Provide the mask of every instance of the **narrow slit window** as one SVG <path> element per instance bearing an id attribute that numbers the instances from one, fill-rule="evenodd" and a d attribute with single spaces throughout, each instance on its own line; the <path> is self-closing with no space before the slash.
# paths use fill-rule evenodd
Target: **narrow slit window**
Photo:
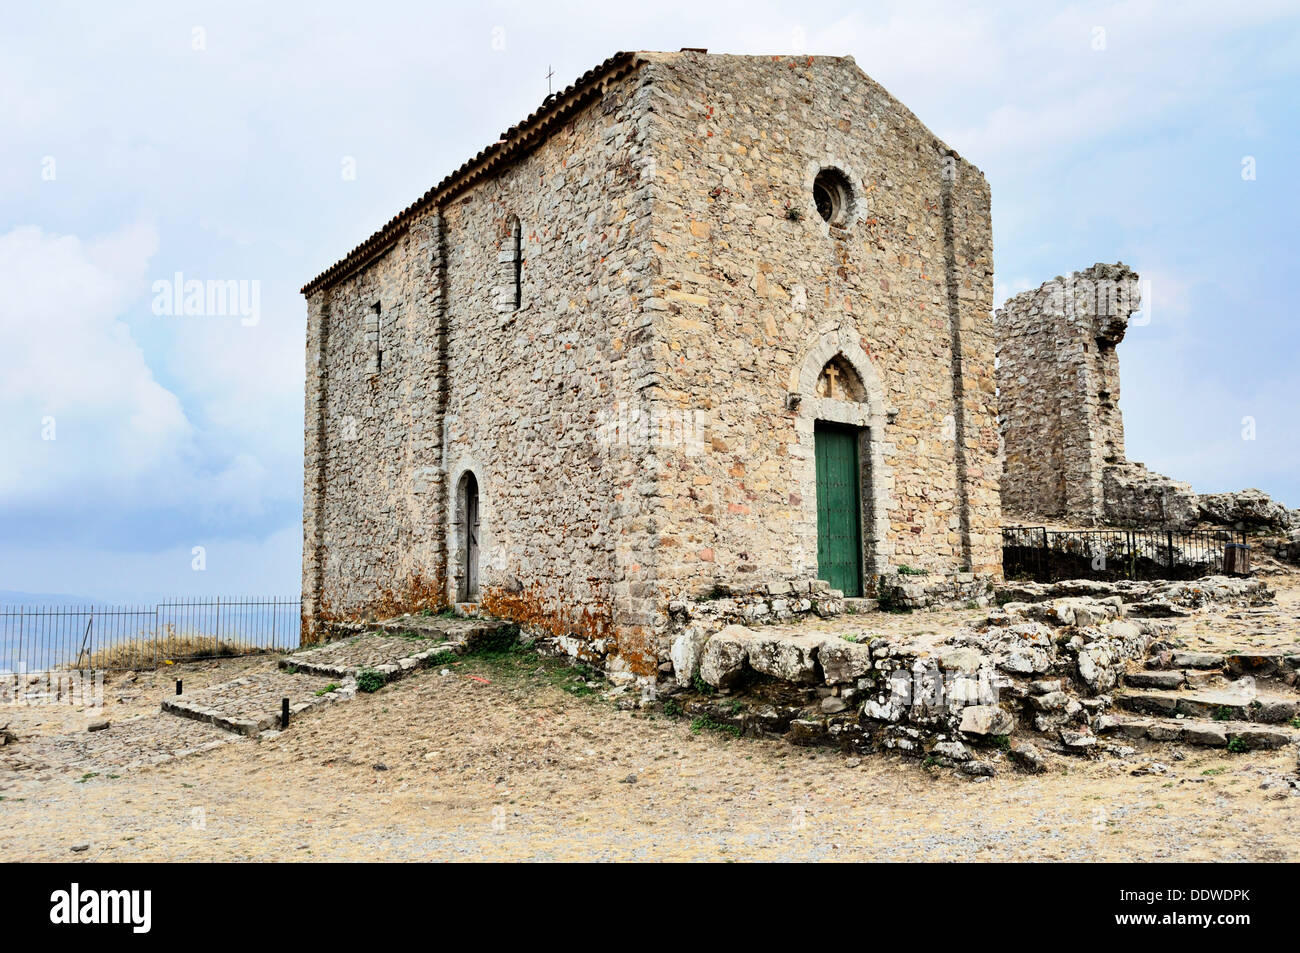
<path id="1" fill-rule="evenodd" d="M 516 216 L 512 221 L 511 238 L 512 263 L 513 271 L 513 306 L 516 311 L 522 306 L 522 228 L 519 220 Z"/>
<path id="2" fill-rule="evenodd" d="M 369 317 L 369 327 L 367 336 L 370 340 L 371 349 L 370 368 L 372 374 L 378 374 L 382 369 L 382 359 L 383 355 L 381 333 L 381 306 L 378 301 L 372 305 Z"/>

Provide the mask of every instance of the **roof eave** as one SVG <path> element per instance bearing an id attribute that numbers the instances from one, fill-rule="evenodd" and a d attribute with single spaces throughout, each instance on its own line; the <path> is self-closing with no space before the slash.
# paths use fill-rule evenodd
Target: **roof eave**
<path id="1" fill-rule="evenodd" d="M 308 296 L 355 273 L 391 247 L 415 217 L 428 209 L 442 204 L 502 166 L 517 159 L 538 146 L 553 132 L 555 127 L 586 106 L 611 81 L 620 79 L 640 66 L 643 60 L 634 52 L 618 52 L 584 74 L 563 91 L 547 98 L 540 107 L 522 121 L 506 130 L 498 141 L 485 148 L 442 180 L 341 259 L 303 286 L 300 293 Z"/>

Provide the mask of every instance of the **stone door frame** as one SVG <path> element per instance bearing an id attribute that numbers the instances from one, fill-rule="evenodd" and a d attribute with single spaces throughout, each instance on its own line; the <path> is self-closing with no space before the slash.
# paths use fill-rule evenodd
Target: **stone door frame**
<path id="1" fill-rule="evenodd" d="M 481 597 L 485 516 L 485 490 L 481 468 L 474 464 L 464 463 L 456 468 L 452 484 L 453 492 L 447 528 L 448 542 L 447 552 L 450 564 L 447 582 L 447 598 L 452 602 L 477 602 Z M 467 492 L 471 479 L 475 490 L 476 514 L 471 514 L 468 507 Z M 468 520 L 471 515 L 477 516 L 477 531 L 473 546 L 467 532 Z"/>
<path id="2" fill-rule="evenodd" d="M 893 473 L 885 463 L 886 429 L 898 412 L 887 407 L 883 383 L 875 366 L 863 348 L 854 328 L 838 326 L 822 331 L 805 350 L 804 355 L 793 367 L 788 384 L 787 406 L 796 413 L 795 422 L 801 461 L 799 484 L 803 519 L 813 529 L 811 538 L 814 566 L 816 562 L 817 499 L 816 495 L 815 428 L 818 421 L 849 426 L 858 431 L 862 559 L 861 564 L 865 585 L 875 576 L 890 572 L 894 547 L 890 539 L 888 515 L 893 497 Z M 852 401 L 818 395 L 817 383 L 825 364 L 837 357 L 854 369 L 863 386 L 864 400 Z"/>

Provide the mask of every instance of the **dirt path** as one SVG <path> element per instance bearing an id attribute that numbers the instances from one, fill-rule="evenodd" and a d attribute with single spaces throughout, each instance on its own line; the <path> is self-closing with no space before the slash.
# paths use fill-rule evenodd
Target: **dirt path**
<path id="1" fill-rule="evenodd" d="M 1133 776 L 1148 759 L 1053 760 L 1049 774 L 1028 777 L 1004 767 L 996 778 L 978 783 L 892 757 L 851 758 L 836 752 L 692 731 L 686 722 L 620 711 L 586 691 L 570 672 L 530 655 L 467 661 L 448 671 L 428 670 L 373 694 L 305 716 L 288 733 L 267 742 L 243 741 L 163 765 L 82 779 L 74 772 L 0 769 L 0 849 L 6 859 L 95 860 L 542 860 L 891 859 L 904 860 L 1300 860 L 1300 798 L 1259 787 L 1268 777 L 1295 770 L 1295 751 L 1238 755 L 1187 748 L 1183 761 L 1163 753 L 1168 774 Z"/>

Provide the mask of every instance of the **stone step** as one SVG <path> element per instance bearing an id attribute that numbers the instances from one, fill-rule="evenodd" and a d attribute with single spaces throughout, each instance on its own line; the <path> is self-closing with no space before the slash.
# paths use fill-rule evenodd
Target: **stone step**
<path id="1" fill-rule="evenodd" d="M 340 684 L 329 679 L 295 674 L 279 669 L 267 669 L 224 683 L 204 687 L 198 691 L 165 699 L 161 706 L 163 712 L 203 722 L 240 735 L 251 736 L 280 727 L 282 699 L 289 698 L 291 718 L 317 706 L 349 700 L 355 696 L 356 684 L 349 678 Z"/>
<path id="2" fill-rule="evenodd" d="M 1248 722 L 1234 721 L 1217 721 L 1194 718 L 1144 718 L 1108 713 L 1099 719 L 1096 728 L 1098 734 L 1132 741 L 1145 740 L 1186 744 L 1206 747 L 1227 748 L 1236 738 L 1247 750 L 1266 750 L 1300 742 L 1300 731 L 1284 727 L 1265 727 Z"/>
<path id="3" fill-rule="evenodd" d="M 1288 652 L 1267 650 L 1248 650 L 1225 653 L 1225 666 L 1231 675 L 1264 678 L 1284 674 L 1294 668 Z"/>
<path id="4" fill-rule="evenodd" d="M 380 673 L 386 682 L 395 680 L 407 673 L 424 666 L 443 652 L 463 652 L 464 640 L 442 641 L 432 637 L 418 637 L 377 633 L 368 633 L 301 649 L 282 658 L 277 665 L 282 669 L 301 674 L 340 679 L 355 677 L 364 669 Z M 441 629 L 430 630 L 432 635 L 446 634 Z"/>
<path id="5" fill-rule="evenodd" d="M 1233 676 L 1249 676 L 1260 678 L 1284 675 L 1293 670 L 1300 670 L 1300 657 L 1290 650 L 1278 649 L 1229 649 L 1222 652 L 1209 652 L 1174 650 L 1153 655 L 1147 662 L 1147 669 L 1158 670 L 1168 669 L 1221 670 Z"/>
<path id="6" fill-rule="evenodd" d="M 877 599 L 861 597 L 850 597 L 843 600 L 846 614 L 864 614 L 879 611 L 879 602 Z"/>
<path id="7" fill-rule="evenodd" d="M 1156 669 L 1127 673 L 1124 677 L 1125 684 L 1132 687 L 1168 690 L 1182 689 L 1187 683 L 1185 673 L 1181 670 L 1170 670 Z"/>
<path id="8" fill-rule="evenodd" d="M 1212 720 L 1275 724 L 1286 723 L 1300 715 L 1300 698 L 1294 695 L 1285 696 L 1233 687 L 1175 691 L 1137 691 L 1118 694 L 1115 699 L 1117 706 L 1131 712 L 1162 717 L 1180 716 Z"/>
<path id="9" fill-rule="evenodd" d="M 1225 662 L 1225 655 L 1214 653 L 1177 651 L 1152 656 L 1147 662 L 1147 667 L 1151 669 L 1223 669 Z"/>
<path id="10" fill-rule="evenodd" d="M 1214 670 L 1146 669 L 1127 673 L 1124 677 L 1125 684 L 1131 687 L 1170 690 L 1176 690 L 1184 688 L 1207 688 L 1226 685 L 1223 674 Z"/>

